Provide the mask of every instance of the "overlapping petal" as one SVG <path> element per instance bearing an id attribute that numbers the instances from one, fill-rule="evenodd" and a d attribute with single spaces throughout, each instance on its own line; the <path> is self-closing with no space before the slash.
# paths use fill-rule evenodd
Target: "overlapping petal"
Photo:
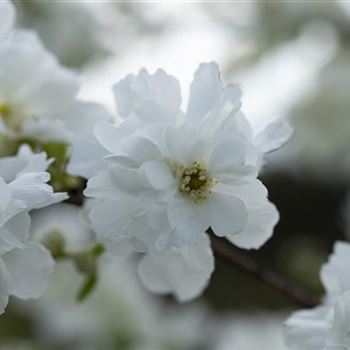
<path id="1" fill-rule="evenodd" d="M 198 296 L 206 286 L 209 280 L 210 276 L 214 269 L 214 258 L 210 246 L 210 240 L 206 235 L 202 234 L 200 240 L 194 245 L 185 247 L 178 249 L 174 248 L 163 253 L 149 253 L 144 256 L 139 267 L 139 274 L 144 284 L 153 292 L 163 294 L 174 294 L 179 301 L 188 301 Z"/>

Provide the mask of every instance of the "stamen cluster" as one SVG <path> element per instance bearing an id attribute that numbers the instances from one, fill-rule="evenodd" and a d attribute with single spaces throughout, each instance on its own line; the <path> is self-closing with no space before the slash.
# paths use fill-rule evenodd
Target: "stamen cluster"
<path id="1" fill-rule="evenodd" d="M 194 161 L 191 165 L 187 167 L 183 165 L 179 165 L 177 168 L 177 175 L 180 184 L 179 187 L 180 192 L 193 201 L 193 202 L 198 203 L 202 202 L 206 200 L 210 194 L 212 188 L 217 182 L 216 178 L 211 177 L 207 170 L 197 161 Z"/>

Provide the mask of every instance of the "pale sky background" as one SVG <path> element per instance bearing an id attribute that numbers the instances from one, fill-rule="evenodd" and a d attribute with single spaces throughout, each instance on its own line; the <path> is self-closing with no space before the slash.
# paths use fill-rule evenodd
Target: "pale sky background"
<path id="1" fill-rule="evenodd" d="M 239 55 L 241 50 L 245 49 L 239 39 L 230 34 L 221 27 L 196 3 L 188 3 L 168 2 L 144 5 L 156 22 L 160 18 L 167 17 L 171 18 L 172 27 L 161 36 L 148 36 L 142 37 L 137 42 L 133 41 L 121 55 L 111 56 L 101 64 L 90 65 L 84 73 L 81 97 L 96 100 L 103 103 L 113 111 L 114 105 L 111 87 L 114 83 L 129 73 L 137 73 L 140 68 L 145 67 L 151 72 L 161 67 L 177 78 L 180 82 L 183 94 L 183 104 L 186 105 L 190 84 L 195 70 L 201 62 L 216 61 L 223 68 L 227 66 L 228 52 Z M 313 85 L 318 72 L 332 57 L 336 48 L 336 37 L 334 31 L 323 24 L 315 23 L 306 28 L 297 39 L 273 50 L 258 63 L 253 70 L 245 72 L 236 72 L 230 76 L 223 74 L 223 81 L 238 82 L 243 90 L 243 110 L 256 129 L 268 119 L 283 115 L 288 108 L 302 95 L 307 93 Z M 246 11 L 240 11 L 240 20 L 242 25 L 254 19 L 254 12 L 248 6 Z M 111 47 L 112 51 L 119 52 L 119 47 Z M 100 15 L 107 15 L 100 9 Z"/>

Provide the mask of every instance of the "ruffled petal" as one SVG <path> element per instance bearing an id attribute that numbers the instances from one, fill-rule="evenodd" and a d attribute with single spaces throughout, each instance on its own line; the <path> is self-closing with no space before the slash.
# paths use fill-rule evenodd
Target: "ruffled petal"
<path id="1" fill-rule="evenodd" d="M 173 77 L 160 69 L 153 74 L 149 74 L 146 69 L 142 69 L 137 77 L 130 75 L 114 86 L 114 91 L 117 103 L 119 113 L 125 118 L 133 112 L 137 114 L 140 119 L 147 124 L 166 121 L 171 122 L 176 122 L 181 102 L 180 86 L 178 81 Z"/>
<path id="2" fill-rule="evenodd" d="M 254 142 L 259 150 L 263 153 L 271 152 L 282 147 L 290 138 L 292 136 L 293 130 L 288 121 L 284 118 L 277 118 L 271 122 L 266 125 L 264 129 L 257 134 L 254 139 Z"/>
<path id="3" fill-rule="evenodd" d="M 238 197 L 229 193 L 219 191 L 214 188 L 213 192 L 212 192 L 208 201 L 210 224 L 211 227 L 217 236 L 227 236 L 231 234 L 237 234 L 241 232 L 247 224 L 248 216 L 248 212 L 245 203 Z"/>
<path id="4" fill-rule="evenodd" d="M 39 244 L 37 243 L 28 243 L 24 249 L 15 249 L 7 253 L 3 256 L 3 260 L 6 266 L 9 276 L 8 286 L 10 293 L 22 299 L 37 298 L 41 296 L 47 287 L 47 277 L 53 272 L 54 266 L 54 262 L 48 250 Z"/>
<path id="5" fill-rule="evenodd" d="M 180 302 L 188 301 L 200 295 L 208 283 L 210 277 L 214 269 L 214 259 L 210 245 L 210 241 L 207 235 L 202 234 L 198 242 L 194 245 L 185 247 L 178 249 L 174 248 L 163 253 L 148 253 L 142 260 L 139 267 L 139 274 L 145 286 L 153 292 L 161 294 L 173 294 Z"/>

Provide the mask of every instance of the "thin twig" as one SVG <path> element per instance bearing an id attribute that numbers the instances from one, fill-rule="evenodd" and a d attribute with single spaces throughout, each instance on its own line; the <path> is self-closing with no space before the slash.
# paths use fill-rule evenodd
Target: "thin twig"
<path id="1" fill-rule="evenodd" d="M 294 283 L 283 276 L 271 270 L 244 254 L 238 249 L 232 245 L 225 244 L 220 240 L 214 237 L 212 239 L 212 245 L 215 255 L 233 266 L 250 275 L 287 297 L 300 307 L 307 308 L 312 308 L 318 305 L 319 303 L 315 298 L 311 296 L 294 284 Z"/>

